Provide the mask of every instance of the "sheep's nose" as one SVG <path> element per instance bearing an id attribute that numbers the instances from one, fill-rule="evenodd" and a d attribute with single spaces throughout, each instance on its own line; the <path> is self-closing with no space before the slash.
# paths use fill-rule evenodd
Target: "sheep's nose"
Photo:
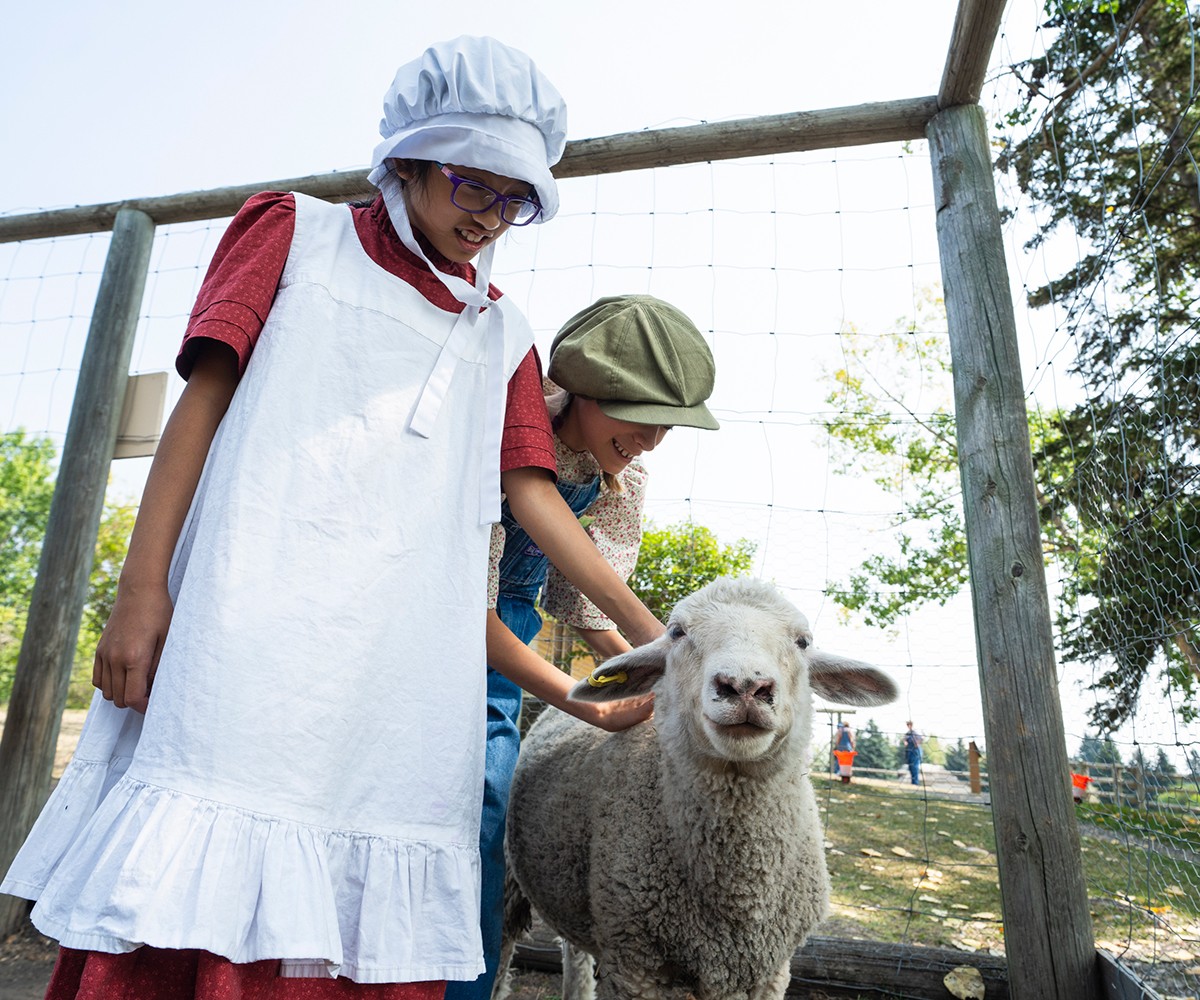
<path id="1" fill-rule="evenodd" d="M 731 700 L 758 701 L 772 704 L 774 699 L 775 681 L 764 678 L 738 678 L 726 675 L 717 675 L 714 679 L 714 686 L 717 697 L 723 700 Z"/>

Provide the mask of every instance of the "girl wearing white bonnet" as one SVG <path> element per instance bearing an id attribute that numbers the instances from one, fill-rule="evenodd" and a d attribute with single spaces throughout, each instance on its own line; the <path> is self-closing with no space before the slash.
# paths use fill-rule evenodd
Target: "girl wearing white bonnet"
<path id="1" fill-rule="evenodd" d="M 95 658 L 97 693 L 76 754 L 6 877 L 2 890 L 35 900 L 33 923 L 64 946 L 47 997 L 203 998 L 376 997 L 435 1000 L 448 980 L 472 980 L 483 971 L 479 925 L 479 823 L 483 765 L 486 574 L 490 524 L 498 517 L 501 470 L 554 469 L 555 456 L 529 324 L 487 281 L 495 243 L 508 227 L 550 220 L 559 204 L 551 169 L 565 146 L 565 109 L 558 93 L 525 55 L 488 38 L 462 38 L 434 46 L 399 71 L 388 95 L 371 177 L 381 194 L 368 206 L 334 206 L 300 194 L 268 192 L 251 198 L 228 227 L 205 278 L 176 363 L 187 384 L 164 432 L 145 490 L 115 606 Z M 594 565 L 572 516 L 551 508 L 544 520 L 564 527 L 545 546 L 566 564 Z M 570 680 L 533 655 L 516 659 L 520 681 L 563 704 Z M 660 627 L 634 612 L 629 630 L 644 642 Z M 609 727 L 635 722 L 636 715 L 589 719 Z M 599 576 L 625 609 L 631 597 Z"/>

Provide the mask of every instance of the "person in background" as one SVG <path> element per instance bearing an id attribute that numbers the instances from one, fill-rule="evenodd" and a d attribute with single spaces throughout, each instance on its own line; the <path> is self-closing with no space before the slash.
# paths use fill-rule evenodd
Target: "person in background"
<path id="1" fill-rule="evenodd" d="M 835 745 L 834 750 L 837 763 L 837 769 L 843 784 L 851 784 L 852 772 L 852 764 L 855 751 L 855 738 L 853 728 L 843 719 L 839 719 L 835 737 Z"/>
<path id="2" fill-rule="evenodd" d="M 922 753 L 921 746 L 925 737 L 915 731 L 912 720 L 906 722 L 907 730 L 903 737 L 902 744 L 912 785 L 920 785 L 920 767 L 922 760 Z"/>

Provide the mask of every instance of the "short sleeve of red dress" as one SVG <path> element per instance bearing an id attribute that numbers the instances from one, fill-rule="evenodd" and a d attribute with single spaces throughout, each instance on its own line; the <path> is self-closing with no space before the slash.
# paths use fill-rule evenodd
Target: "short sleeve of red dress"
<path id="1" fill-rule="evenodd" d="M 217 247 L 194 306 L 176 362 L 177 371 L 185 379 L 189 378 L 198 350 L 204 341 L 215 341 L 229 345 L 237 354 L 239 375 L 243 372 L 271 307 L 289 253 L 295 222 L 295 202 L 291 193 L 265 192 L 251 197 L 233 219 Z"/>

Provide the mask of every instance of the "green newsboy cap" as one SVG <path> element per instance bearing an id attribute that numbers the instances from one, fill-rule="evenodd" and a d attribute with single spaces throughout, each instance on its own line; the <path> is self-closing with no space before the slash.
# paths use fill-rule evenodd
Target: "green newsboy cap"
<path id="1" fill-rule="evenodd" d="M 645 424 L 719 429 L 719 424 L 704 404 L 714 388 L 715 364 L 707 343 L 692 321 L 676 307 L 649 295 L 627 295 L 602 298 L 575 315 L 561 328 L 552 343 L 547 376 L 566 391 L 596 400 L 604 413 L 615 419 Z"/>

